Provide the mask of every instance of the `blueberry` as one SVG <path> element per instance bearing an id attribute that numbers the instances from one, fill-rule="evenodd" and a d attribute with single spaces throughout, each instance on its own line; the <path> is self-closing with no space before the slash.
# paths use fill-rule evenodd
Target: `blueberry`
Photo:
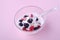
<path id="1" fill-rule="evenodd" d="M 38 21 L 38 18 L 36 18 L 36 21 Z"/>
<path id="2" fill-rule="evenodd" d="M 24 20 L 19 20 L 19 22 L 22 22 Z"/>
<path id="3" fill-rule="evenodd" d="M 23 26 L 23 23 L 19 23 L 20 26 Z"/>
<path id="4" fill-rule="evenodd" d="M 29 24 L 28 23 L 24 23 L 24 27 L 27 28 L 29 27 Z"/>
<path id="5" fill-rule="evenodd" d="M 32 23 L 33 19 L 28 19 L 27 23 L 28 21 L 28 23 Z"/>
<path id="6" fill-rule="evenodd" d="M 26 17 L 28 17 L 28 15 L 23 16 Z"/>

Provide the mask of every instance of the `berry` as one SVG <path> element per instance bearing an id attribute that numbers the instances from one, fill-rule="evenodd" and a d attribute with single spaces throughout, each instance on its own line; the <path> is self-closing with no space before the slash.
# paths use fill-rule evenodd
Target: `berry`
<path id="1" fill-rule="evenodd" d="M 28 19 L 28 23 L 32 23 L 33 19 Z"/>
<path id="2" fill-rule="evenodd" d="M 39 24 L 38 26 L 33 29 L 36 30 L 40 28 Z"/>
<path id="3" fill-rule="evenodd" d="M 33 14 L 31 14 L 31 17 L 33 17 Z"/>
<path id="4" fill-rule="evenodd" d="M 24 30 L 26 30 L 25 26 L 23 29 Z"/>
<path id="5" fill-rule="evenodd" d="M 34 30 L 34 26 L 31 26 L 30 29 L 30 31 L 33 31 Z"/>
<path id="6" fill-rule="evenodd" d="M 38 25 L 38 29 L 39 28 L 42 26 Z"/>
<path id="7" fill-rule="evenodd" d="M 22 22 L 24 20 L 19 20 L 19 22 Z"/>
<path id="8" fill-rule="evenodd" d="M 35 27 L 34 30 L 37 30 L 38 28 L 39 27 Z"/>
<path id="9" fill-rule="evenodd" d="M 28 28 L 29 26 L 29 24 L 28 23 L 24 23 L 25 28 Z"/>
<path id="10" fill-rule="evenodd" d="M 23 16 L 26 17 L 28 17 L 28 15 Z"/>
<path id="11" fill-rule="evenodd" d="M 36 21 L 38 21 L 38 18 L 36 18 Z"/>
<path id="12" fill-rule="evenodd" d="M 18 24 L 21 26 L 23 26 L 23 24 L 21 23 Z"/>
<path id="13" fill-rule="evenodd" d="M 40 26 L 36 27 L 33 29 L 35 30 L 39 29 Z"/>

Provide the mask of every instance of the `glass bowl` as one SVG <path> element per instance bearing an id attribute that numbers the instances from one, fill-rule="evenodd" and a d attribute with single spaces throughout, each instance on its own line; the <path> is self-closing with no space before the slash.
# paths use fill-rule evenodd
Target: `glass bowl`
<path id="1" fill-rule="evenodd" d="M 43 17 L 42 18 L 41 14 L 43 11 L 44 10 L 39 7 L 33 6 L 27 6 L 25 7 L 24 7 L 18 10 L 15 15 L 14 20 L 14 22 L 16 26 L 20 31 L 25 33 L 28 34 L 34 34 L 42 30 L 43 29 L 43 25 L 45 21 Z M 19 19 L 23 18 L 24 15 L 29 15 L 32 14 L 37 17 L 39 18 L 39 22 L 42 23 L 40 25 L 41 27 L 39 29 L 31 31 L 26 31 L 22 30 L 22 29 L 19 25 Z M 35 18 L 34 17 L 34 19 L 35 19 Z"/>

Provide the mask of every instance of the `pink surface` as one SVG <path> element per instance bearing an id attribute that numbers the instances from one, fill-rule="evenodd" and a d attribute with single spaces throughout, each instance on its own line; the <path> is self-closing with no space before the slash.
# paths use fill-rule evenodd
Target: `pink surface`
<path id="1" fill-rule="evenodd" d="M 60 0 L 0 0 L 0 5 L 1 3 L 0 8 L 0 40 L 60 40 L 60 2 L 59 4 Z M 20 32 L 21 31 L 17 28 L 16 27 L 14 23 L 14 17 L 16 12 L 21 8 L 25 6 L 29 6 L 30 5 L 37 6 L 43 8 L 41 9 L 47 10 L 54 7 L 58 7 L 58 10 L 54 12 L 51 12 L 51 13 L 47 15 L 47 20 L 44 26 L 45 26 L 43 29 L 43 30 L 36 34 L 32 35 L 25 35 L 24 33 Z"/>

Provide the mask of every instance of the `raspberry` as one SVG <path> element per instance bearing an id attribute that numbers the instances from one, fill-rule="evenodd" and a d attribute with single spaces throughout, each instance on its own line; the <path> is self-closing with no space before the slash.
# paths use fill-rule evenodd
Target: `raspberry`
<path id="1" fill-rule="evenodd" d="M 23 30 L 25 31 L 29 31 L 24 27 Z"/>
<path id="2" fill-rule="evenodd" d="M 30 29 L 30 31 L 33 31 L 34 30 L 34 26 L 31 26 Z"/>
<path id="3" fill-rule="evenodd" d="M 31 17 L 33 17 L 33 14 L 31 14 Z"/>
<path id="4" fill-rule="evenodd" d="M 23 30 L 26 31 L 26 28 L 24 26 Z"/>

